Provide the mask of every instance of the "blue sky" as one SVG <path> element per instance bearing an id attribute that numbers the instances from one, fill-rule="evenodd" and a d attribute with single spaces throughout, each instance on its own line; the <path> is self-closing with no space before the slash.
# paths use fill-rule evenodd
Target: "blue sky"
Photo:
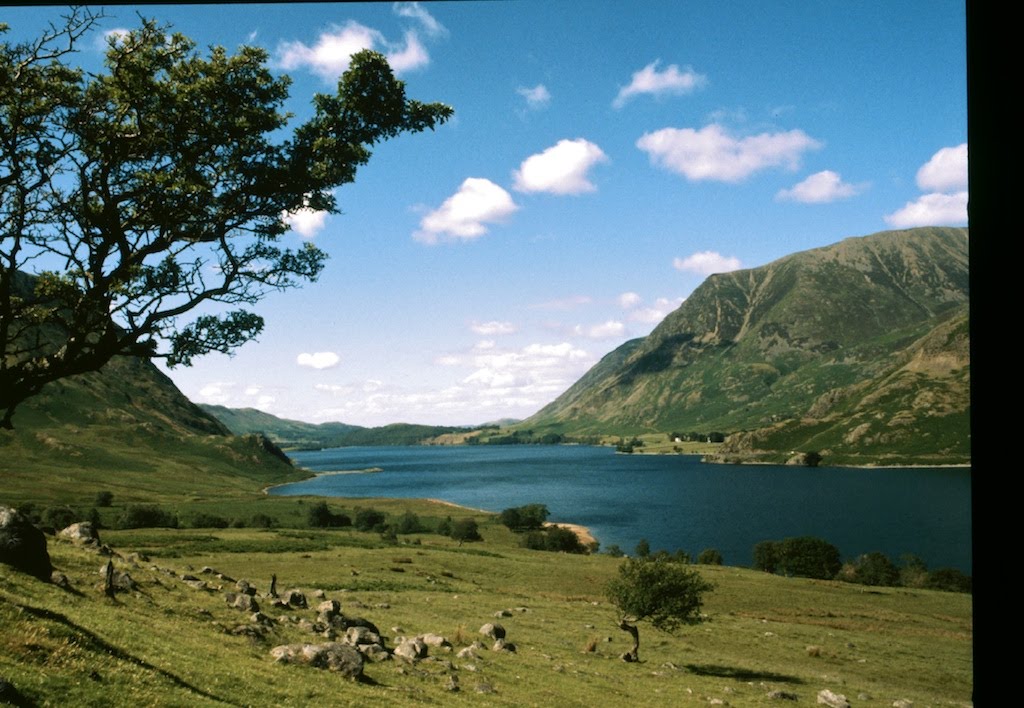
<path id="1" fill-rule="evenodd" d="M 301 120 L 315 91 L 331 91 L 353 50 L 368 46 L 386 54 L 413 98 L 451 104 L 456 117 L 435 132 L 400 137 L 379 147 L 353 183 L 337 190 L 341 215 L 294 214 L 289 244 L 311 239 L 331 256 L 319 282 L 269 297 L 256 307 L 266 320 L 265 333 L 230 356 L 210 355 L 168 373 L 194 401 L 258 408 L 285 418 L 373 425 L 395 422 L 473 424 L 506 417 L 524 418 L 555 398 L 604 355 L 628 339 L 646 334 L 711 273 L 758 266 L 793 252 L 887 229 L 936 224 L 967 225 L 965 11 L 962 2 L 571 2 L 518 2 L 338 3 L 110 6 L 98 32 L 77 57 L 84 66 L 98 65 L 103 32 L 135 27 L 138 13 L 166 22 L 203 45 L 258 45 L 270 52 L 272 68 L 294 78 L 289 109 Z M 7 39 L 33 38 L 62 8 L 3 7 L 0 20 L 12 26 Z"/>

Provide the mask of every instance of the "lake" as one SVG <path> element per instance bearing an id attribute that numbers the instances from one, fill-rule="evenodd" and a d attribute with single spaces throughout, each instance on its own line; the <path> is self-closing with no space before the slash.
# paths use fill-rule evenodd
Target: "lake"
<path id="1" fill-rule="evenodd" d="M 587 525 L 605 549 L 614 543 L 630 554 L 640 539 L 647 538 L 653 550 L 685 550 L 694 556 L 705 548 L 717 548 L 729 565 L 750 565 L 755 542 L 804 535 L 820 536 L 838 547 L 846 560 L 864 552 L 881 551 L 898 563 L 901 555 L 911 553 L 924 559 L 930 568 L 952 567 L 971 574 L 971 477 L 968 468 L 894 469 L 819 468 L 702 464 L 695 455 L 620 455 L 607 446 L 352 447 L 290 453 L 297 464 L 316 472 L 380 468 L 380 473 L 327 475 L 272 489 L 271 494 L 358 497 L 432 498 L 496 512 L 530 503 L 545 503 L 551 512 L 550 520 Z"/>

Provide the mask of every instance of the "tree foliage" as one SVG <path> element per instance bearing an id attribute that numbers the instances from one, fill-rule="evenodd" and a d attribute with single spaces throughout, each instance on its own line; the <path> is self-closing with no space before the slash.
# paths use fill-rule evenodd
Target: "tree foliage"
<path id="1" fill-rule="evenodd" d="M 499 515 L 499 521 L 513 531 L 522 531 L 537 530 L 542 528 L 550 513 L 545 504 L 533 503 L 522 506 L 504 509 Z"/>
<path id="2" fill-rule="evenodd" d="M 619 568 L 619 575 L 606 585 L 606 597 L 619 609 L 623 619 L 634 622 L 647 620 L 658 629 L 672 632 L 681 624 L 696 619 L 702 605 L 704 593 L 711 591 L 714 586 L 703 578 L 698 571 L 664 558 L 639 559 L 627 558 Z"/>
<path id="3" fill-rule="evenodd" d="M 365 50 L 354 54 L 334 93 L 313 96 L 314 116 L 293 129 L 283 108 L 291 80 L 270 73 L 265 50 L 242 46 L 234 55 L 219 46 L 200 54 L 192 40 L 152 21 L 109 40 L 103 73 L 88 74 L 68 63 L 76 45 L 94 28 L 99 17 L 88 10 L 72 10 L 63 23 L 29 44 L 0 43 L 0 395 L 1 425 L 9 428 L 15 407 L 53 380 L 98 369 L 116 354 L 164 358 L 172 367 L 209 352 L 229 352 L 260 333 L 264 320 L 248 309 L 267 294 L 317 279 L 327 255 L 309 242 L 295 249 L 281 245 L 290 216 L 305 210 L 339 212 L 333 189 L 354 180 L 357 168 L 369 160 L 373 146 L 385 139 L 438 126 L 453 114 L 449 106 L 410 100 L 381 54 Z"/>

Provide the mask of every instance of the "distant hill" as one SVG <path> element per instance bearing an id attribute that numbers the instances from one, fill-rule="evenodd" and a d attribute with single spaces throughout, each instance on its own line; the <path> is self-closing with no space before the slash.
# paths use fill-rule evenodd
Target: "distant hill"
<path id="1" fill-rule="evenodd" d="M 252 408 L 234 409 L 216 405 L 200 404 L 201 408 L 220 421 L 235 433 L 263 433 L 280 446 L 286 448 L 335 447 L 371 445 L 413 445 L 427 443 L 442 435 L 469 432 L 472 428 L 448 426 L 438 426 L 398 423 L 375 427 L 364 427 L 335 422 L 313 424 L 280 418 Z"/>
<path id="2" fill-rule="evenodd" d="M 225 425 L 232 433 L 240 434 L 263 433 L 280 446 L 289 448 L 323 446 L 329 441 L 359 430 L 364 430 L 361 426 L 350 425 L 338 422 L 315 424 L 280 418 L 253 408 L 236 409 L 218 405 L 199 404 L 202 409 Z"/>
<path id="3" fill-rule="evenodd" d="M 761 267 L 711 276 L 646 338 L 629 341 L 606 356 L 565 393 L 519 426 L 572 435 L 688 431 L 733 433 L 723 450 L 724 459 L 740 461 L 796 460 L 809 450 L 822 451 L 828 464 L 886 463 L 913 464 L 965 463 L 970 460 L 967 228 L 925 228 L 878 233 L 791 255 Z"/>

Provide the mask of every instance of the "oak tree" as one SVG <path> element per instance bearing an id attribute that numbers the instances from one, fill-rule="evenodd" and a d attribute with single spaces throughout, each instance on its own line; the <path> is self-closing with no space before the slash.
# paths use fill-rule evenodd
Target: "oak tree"
<path id="1" fill-rule="evenodd" d="M 218 46 L 201 53 L 189 38 L 147 19 L 135 30 L 109 39 L 102 72 L 88 73 L 69 62 L 78 43 L 96 27 L 99 16 L 88 10 L 72 10 L 63 22 L 29 43 L 0 43 L 0 427 L 10 428 L 15 408 L 50 382 L 100 368 L 115 355 L 163 358 L 170 366 L 190 364 L 195 357 L 212 352 L 230 352 L 259 334 L 264 320 L 249 308 L 266 295 L 317 279 L 327 255 L 309 242 L 292 249 L 281 244 L 291 216 L 305 210 L 339 212 L 333 189 L 354 180 L 357 168 L 367 162 L 376 143 L 399 134 L 436 128 L 453 114 L 449 105 L 412 101 L 382 55 L 368 50 L 354 54 L 334 93 L 313 96 L 313 117 L 294 127 L 284 109 L 291 79 L 271 73 L 265 50 L 244 46 L 233 54 Z"/>

